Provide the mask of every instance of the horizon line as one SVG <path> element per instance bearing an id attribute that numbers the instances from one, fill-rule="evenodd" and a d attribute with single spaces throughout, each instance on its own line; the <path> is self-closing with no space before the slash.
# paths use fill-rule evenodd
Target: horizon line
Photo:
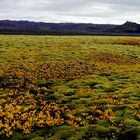
<path id="1" fill-rule="evenodd" d="M 17 22 L 22 21 L 26 22 L 24 21 L 29 22 L 42 23 L 46 23 L 59 24 L 95 24 L 108 25 L 121 25 L 121 24 L 107 23 L 102 23 L 104 24 L 98 23 L 84 22 L 66 22 L 68 21 L 64 22 L 54 22 L 40 21 L 32 20 L 28 20 L 24 19 L 26 20 L 22 19 L 18 20 L 12 19 L 0 19 L 0 21 L 14 21 Z M 139 23 L 132 21 L 127 21 L 122 23 L 123 24 L 128 22 L 132 23 L 136 23 L 139 24 Z"/>

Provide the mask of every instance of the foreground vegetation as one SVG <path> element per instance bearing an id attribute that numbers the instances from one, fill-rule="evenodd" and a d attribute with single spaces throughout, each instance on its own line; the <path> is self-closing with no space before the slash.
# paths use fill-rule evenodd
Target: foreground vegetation
<path id="1" fill-rule="evenodd" d="M 1 35 L 0 38 L 0 135 L 0 139 L 23 140 L 74 140 L 139 140 L 140 138 L 140 55 L 140 37 L 134 37 L 81 37 L 74 36 L 70 37 L 60 36 L 15 36 Z"/>

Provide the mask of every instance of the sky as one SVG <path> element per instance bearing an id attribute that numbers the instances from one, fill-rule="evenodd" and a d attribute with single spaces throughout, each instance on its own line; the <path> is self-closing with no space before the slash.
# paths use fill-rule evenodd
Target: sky
<path id="1" fill-rule="evenodd" d="M 75 23 L 88 23 L 109 24 L 121 24 L 127 21 L 136 22 L 140 23 L 140 0 L 0 0 L 0 20 L 6 20 L 4 19 L 15 20 L 25 20 L 47 22 L 52 22 L 57 23 L 61 22 L 66 23 L 66 22 Z"/>

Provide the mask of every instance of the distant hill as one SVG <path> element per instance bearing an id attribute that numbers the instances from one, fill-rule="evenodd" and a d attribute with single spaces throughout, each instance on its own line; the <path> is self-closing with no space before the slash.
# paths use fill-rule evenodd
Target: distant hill
<path id="1" fill-rule="evenodd" d="M 113 32 L 120 33 L 140 33 L 140 24 L 135 23 L 131 22 L 128 22 L 128 21 L 122 25 L 118 26 L 112 30 Z"/>
<path id="2" fill-rule="evenodd" d="M 0 34 L 39 34 L 58 35 L 85 35 L 104 34 L 110 34 L 108 35 L 117 34 L 129 34 L 127 33 L 139 34 L 140 32 L 140 25 L 136 23 L 128 22 L 122 25 L 104 24 L 93 24 L 75 23 L 48 23 L 40 22 L 22 21 L 18 21 L 4 20 L 0 20 Z"/>
<path id="3" fill-rule="evenodd" d="M 54 34 L 56 33 L 60 34 L 73 33 L 77 34 L 79 33 L 84 34 L 96 32 L 102 32 L 108 30 L 110 30 L 116 27 L 116 25 L 112 25 L 106 24 L 105 25 L 99 24 L 90 24 L 76 23 L 78 24 L 72 23 L 49 23 L 39 22 L 21 21 L 17 21 L 3 20 L 1 21 L 0 22 L 0 33 L 31 33 Z"/>

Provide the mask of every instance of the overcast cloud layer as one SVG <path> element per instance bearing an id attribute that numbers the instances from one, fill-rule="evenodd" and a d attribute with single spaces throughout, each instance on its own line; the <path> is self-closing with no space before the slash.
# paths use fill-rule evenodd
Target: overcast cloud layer
<path id="1" fill-rule="evenodd" d="M 0 19 L 23 20 L 39 21 L 50 22 L 73 22 L 78 23 L 76 22 L 85 23 L 108 23 L 121 24 L 126 21 L 131 21 L 140 23 L 140 0 L 0 0 Z"/>

